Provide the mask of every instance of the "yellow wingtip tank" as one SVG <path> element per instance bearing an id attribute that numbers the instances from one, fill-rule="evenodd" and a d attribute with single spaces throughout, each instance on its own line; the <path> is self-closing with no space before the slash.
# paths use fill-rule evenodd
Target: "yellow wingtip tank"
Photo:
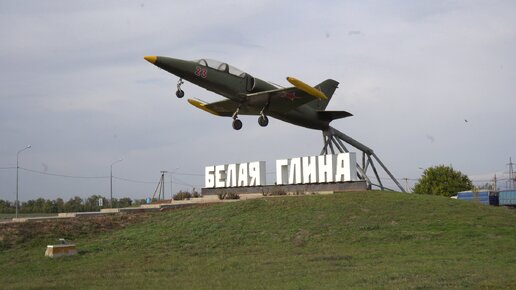
<path id="1" fill-rule="evenodd" d="M 324 93 L 317 89 L 295 78 L 291 77 L 287 77 L 287 81 L 288 81 L 297 88 L 315 97 L 321 99 L 326 100 L 328 99 L 327 97 Z"/>
<path id="2" fill-rule="evenodd" d="M 206 105 L 196 100 L 190 99 L 188 99 L 188 102 L 192 105 L 198 108 L 214 115 L 220 116 L 219 115 L 219 113 L 215 111 L 211 110 L 205 106 Z"/>

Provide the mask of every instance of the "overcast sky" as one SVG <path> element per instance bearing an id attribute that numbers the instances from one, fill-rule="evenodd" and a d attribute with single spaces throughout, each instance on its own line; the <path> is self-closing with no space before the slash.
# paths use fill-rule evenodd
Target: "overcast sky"
<path id="1" fill-rule="evenodd" d="M 322 149 L 321 132 L 298 127 L 273 119 L 267 128 L 258 127 L 257 118 L 242 116 L 243 130 L 233 131 L 230 118 L 215 117 L 188 104 L 185 99 L 194 97 L 211 102 L 223 98 L 189 83 L 182 86 L 188 98 L 178 99 L 174 95 L 177 78 L 143 60 L 144 55 L 159 55 L 185 59 L 211 58 L 227 62 L 261 79 L 287 86 L 286 76 L 292 76 L 312 85 L 330 77 L 341 83 L 327 109 L 350 111 L 354 117 L 334 121 L 333 126 L 372 148 L 398 178 L 418 179 L 424 168 L 441 164 L 450 165 L 478 181 L 507 176 L 509 156 L 516 157 L 515 111 L 516 103 L 516 1 L 130 1 L 16 1 L 1 0 L 0 10 L 0 199 L 15 200 L 17 151 L 31 143 L 32 148 L 20 153 L 20 199 L 86 197 L 93 194 L 109 195 L 110 164 L 121 158 L 113 167 L 115 197 L 145 198 L 154 192 L 162 170 L 174 171 L 172 178 L 173 191 L 202 187 L 204 166 L 260 160 L 267 161 L 267 172 L 274 172 L 274 160 L 284 158 L 317 155 Z M 170 175 L 167 175 L 166 193 L 170 193 Z M 274 182 L 274 175 L 268 175 L 269 182 Z"/>

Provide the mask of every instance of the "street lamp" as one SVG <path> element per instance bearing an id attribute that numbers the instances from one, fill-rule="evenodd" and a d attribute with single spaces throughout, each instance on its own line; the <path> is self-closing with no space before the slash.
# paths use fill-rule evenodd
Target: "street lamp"
<path id="1" fill-rule="evenodd" d="M 117 160 L 112 163 L 111 162 L 110 169 L 110 205 L 111 209 L 113 207 L 112 203 L 113 189 L 113 165 L 119 162 L 123 161 L 123 158 Z"/>
<path id="2" fill-rule="evenodd" d="M 19 154 L 24 151 L 31 148 L 31 145 L 29 145 L 24 148 L 18 151 L 17 154 L 17 164 L 16 169 L 17 167 L 16 176 L 16 203 L 15 208 L 16 206 L 16 212 L 15 217 L 18 218 L 19 204 L 19 197 L 18 199 L 19 191 Z"/>

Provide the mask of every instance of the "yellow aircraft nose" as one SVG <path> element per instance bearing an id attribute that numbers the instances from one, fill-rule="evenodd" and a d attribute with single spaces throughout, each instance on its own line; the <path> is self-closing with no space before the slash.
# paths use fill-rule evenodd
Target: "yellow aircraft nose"
<path id="1" fill-rule="evenodd" d="M 157 56 L 145 56 L 144 59 L 153 64 L 155 64 L 157 59 Z"/>

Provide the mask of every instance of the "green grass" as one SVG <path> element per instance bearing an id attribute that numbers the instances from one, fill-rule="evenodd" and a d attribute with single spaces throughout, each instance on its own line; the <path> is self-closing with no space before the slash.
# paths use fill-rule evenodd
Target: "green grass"
<path id="1" fill-rule="evenodd" d="M 75 256 L 56 259 L 44 258 L 45 246 L 56 239 L 34 237 L 32 241 L 19 244 L 0 252 L 0 288 L 11 289 L 165 289 L 292 289 L 409 288 L 516 288 L 516 213 L 507 209 L 484 206 L 441 197 L 379 192 L 347 193 L 322 196 L 282 197 L 196 207 L 152 215 L 122 229 L 91 235 L 80 235 L 75 239 L 81 254 Z"/>

